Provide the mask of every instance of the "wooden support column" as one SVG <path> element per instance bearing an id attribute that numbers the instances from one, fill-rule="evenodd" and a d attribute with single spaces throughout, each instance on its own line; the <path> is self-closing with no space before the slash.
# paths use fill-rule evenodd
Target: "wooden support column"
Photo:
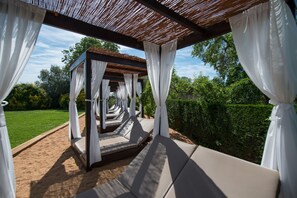
<path id="1" fill-rule="evenodd" d="M 102 100 L 103 96 L 102 98 L 103 92 L 103 81 L 102 79 L 100 86 L 100 98 L 99 96 L 100 102 L 100 133 L 104 132 L 103 131 L 103 98 Z"/>
<path id="2" fill-rule="evenodd" d="M 91 81 L 92 75 L 91 64 L 91 60 L 87 58 L 84 70 L 85 70 L 85 84 L 86 88 L 85 99 L 86 97 L 85 104 L 85 115 L 86 141 L 86 171 L 90 171 L 91 170 L 90 161 L 90 144 L 91 126 L 91 110 L 92 106 L 91 89 Z"/>
<path id="3" fill-rule="evenodd" d="M 73 70 L 71 70 L 70 73 L 70 84 L 71 84 L 73 75 Z M 72 128 L 70 128 L 71 136 L 71 140 L 73 140 L 74 139 L 72 131 Z M 69 119 L 69 124 L 70 124 L 70 121 Z M 71 119 L 70 117 L 68 118 Z M 71 85 L 70 85 L 70 86 L 71 86 Z"/>
<path id="4" fill-rule="evenodd" d="M 141 117 L 144 118 L 144 104 L 142 104 L 141 107 Z M 144 83 L 142 79 L 140 82 L 141 83 L 142 93 L 144 90 Z M 141 101 L 140 100 L 140 102 L 141 102 Z"/>
<path id="5" fill-rule="evenodd" d="M 136 98 L 134 94 L 134 88 L 135 90 L 134 83 L 134 74 L 132 74 L 132 88 L 131 101 L 133 97 L 135 99 Z M 133 106 L 136 107 L 136 102 L 135 101 L 135 106 Z M 130 106 L 130 112 L 131 110 L 131 105 Z M 136 108 L 134 110 L 135 113 L 136 109 Z M 131 102 L 129 103 L 131 104 Z"/>

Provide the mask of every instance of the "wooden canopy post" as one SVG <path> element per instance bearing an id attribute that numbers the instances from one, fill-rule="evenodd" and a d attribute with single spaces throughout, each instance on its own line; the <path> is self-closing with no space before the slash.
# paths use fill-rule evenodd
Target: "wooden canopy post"
<path id="1" fill-rule="evenodd" d="M 102 98 L 103 92 L 103 81 L 102 79 L 100 86 L 100 98 L 99 96 L 100 102 L 100 133 L 104 132 L 103 131 L 103 96 Z"/>
<path id="2" fill-rule="evenodd" d="M 90 161 L 90 146 L 91 120 L 91 110 L 92 106 L 91 89 L 91 80 L 92 76 L 91 61 L 89 58 L 87 58 L 84 70 L 85 70 L 85 83 L 86 89 L 85 98 L 85 119 L 86 137 L 86 171 L 90 171 L 91 170 Z"/>
<path id="3" fill-rule="evenodd" d="M 70 73 L 70 84 L 71 84 L 73 75 L 73 70 L 71 70 Z M 71 143 L 73 139 L 74 139 L 72 131 L 72 127 L 70 127 L 71 139 Z M 69 122 L 70 124 L 70 119 Z M 71 85 L 70 85 L 70 86 L 71 86 Z"/>
<path id="4" fill-rule="evenodd" d="M 144 104 L 142 104 L 141 107 L 141 117 L 144 118 Z M 142 93 L 144 89 L 144 84 L 142 79 L 140 82 L 141 83 Z"/>

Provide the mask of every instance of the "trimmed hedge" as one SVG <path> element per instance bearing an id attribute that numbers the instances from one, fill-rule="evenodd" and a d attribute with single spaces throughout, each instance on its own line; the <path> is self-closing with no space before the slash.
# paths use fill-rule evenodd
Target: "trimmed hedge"
<path id="1" fill-rule="evenodd" d="M 273 105 L 212 105 L 202 104 L 195 101 L 175 100 L 168 100 L 167 104 L 169 123 L 170 127 L 180 132 L 188 137 L 197 144 L 210 148 L 256 163 L 260 163 L 262 155 L 267 132 L 270 123 L 269 119 Z"/>

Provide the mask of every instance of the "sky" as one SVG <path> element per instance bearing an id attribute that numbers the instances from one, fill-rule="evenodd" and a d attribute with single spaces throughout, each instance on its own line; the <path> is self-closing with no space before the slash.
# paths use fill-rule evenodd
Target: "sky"
<path id="1" fill-rule="evenodd" d="M 80 41 L 80 39 L 84 37 L 84 35 L 82 35 L 44 25 L 43 25 L 40 32 L 37 42 L 32 54 L 20 79 L 19 78 L 19 83 L 33 83 L 38 80 L 38 75 L 42 69 L 49 69 L 51 65 L 63 66 L 62 59 L 63 56 L 62 51 L 69 48 L 71 46 Z M 210 67 L 206 65 L 199 59 L 191 56 L 192 46 L 187 47 L 177 51 L 174 66 L 178 75 L 193 78 L 201 73 L 203 75 L 208 76 L 212 78 L 216 76 L 216 72 Z M 144 52 L 139 50 L 134 49 L 124 46 L 120 46 L 120 53 L 137 56 L 143 58 L 145 58 Z"/>

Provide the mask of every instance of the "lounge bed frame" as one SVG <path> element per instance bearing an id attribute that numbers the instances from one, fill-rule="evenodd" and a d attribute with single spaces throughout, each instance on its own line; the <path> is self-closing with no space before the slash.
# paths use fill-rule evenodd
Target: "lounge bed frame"
<path id="1" fill-rule="evenodd" d="M 135 155 L 141 151 L 150 139 L 150 136 L 153 130 L 154 124 L 154 119 L 149 119 L 137 118 L 133 116 L 120 126 L 113 132 L 104 134 L 99 134 L 99 139 L 102 160 L 92 165 L 91 168 L 99 166 L 118 160 L 131 156 Z M 86 143 L 85 136 L 81 138 L 73 139 L 71 144 L 75 152 L 86 167 Z"/>

